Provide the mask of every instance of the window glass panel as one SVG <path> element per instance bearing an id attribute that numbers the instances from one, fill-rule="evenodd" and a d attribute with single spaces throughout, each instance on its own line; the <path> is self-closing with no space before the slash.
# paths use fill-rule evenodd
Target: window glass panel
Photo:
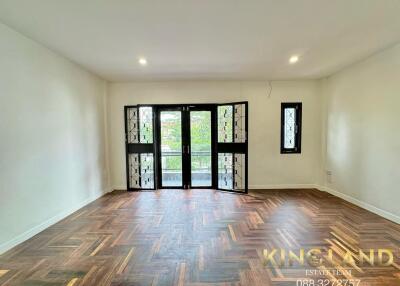
<path id="1" fill-rule="evenodd" d="M 295 140 L 296 116 L 296 112 L 295 108 L 286 108 L 284 111 L 284 148 L 291 149 L 295 148 Z"/>

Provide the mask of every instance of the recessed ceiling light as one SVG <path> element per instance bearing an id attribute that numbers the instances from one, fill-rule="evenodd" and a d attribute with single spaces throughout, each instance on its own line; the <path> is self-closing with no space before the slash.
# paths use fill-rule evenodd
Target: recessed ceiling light
<path id="1" fill-rule="evenodd" d="M 290 57 L 289 62 L 290 64 L 294 64 L 294 63 L 298 62 L 299 58 L 297 55 L 294 55 Z"/>
<path id="2" fill-rule="evenodd" d="M 139 61 L 139 64 L 143 66 L 147 65 L 147 59 L 145 58 L 139 58 L 138 63 Z"/>

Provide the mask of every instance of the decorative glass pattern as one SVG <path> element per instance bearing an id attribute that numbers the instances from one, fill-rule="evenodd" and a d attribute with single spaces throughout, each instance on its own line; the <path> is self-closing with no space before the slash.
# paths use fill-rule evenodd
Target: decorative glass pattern
<path id="1" fill-rule="evenodd" d="M 138 124 L 138 108 L 134 107 L 132 107 L 127 109 L 127 133 L 128 131 L 127 137 L 128 143 L 139 143 L 139 138 L 138 129 L 139 131 Z"/>
<path id="2" fill-rule="evenodd" d="M 234 160 L 233 167 L 234 171 L 233 178 L 234 184 L 233 189 L 237 191 L 245 191 L 245 175 L 246 177 L 245 170 L 245 154 L 234 154 Z"/>
<path id="3" fill-rule="evenodd" d="M 222 189 L 240 191 L 245 192 L 246 175 L 245 172 L 245 154 L 233 153 L 218 153 L 218 188 Z"/>
<path id="4" fill-rule="evenodd" d="M 218 142 L 223 143 L 228 143 L 233 142 L 233 110 L 233 106 L 231 105 L 224 105 L 222 106 L 218 106 Z"/>
<path id="5" fill-rule="evenodd" d="M 233 188 L 233 175 L 232 177 L 233 171 L 233 154 L 229 153 L 219 153 L 218 156 L 218 188 L 223 189 L 232 190 Z"/>
<path id="6" fill-rule="evenodd" d="M 238 143 L 242 143 L 246 142 L 246 135 L 245 124 L 246 114 L 245 105 L 243 104 L 237 104 L 235 105 L 234 106 L 234 142 Z"/>
<path id="7" fill-rule="evenodd" d="M 148 189 L 153 189 L 154 187 L 154 158 L 152 153 L 144 153 L 140 154 L 140 161 L 141 181 L 141 188 Z"/>
<path id="8" fill-rule="evenodd" d="M 129 159 L 128 165 L 129 163 L 129 184 L 131 188 L 140 188 L 140 167 L 139 154 L 135 153 L 133 154 L 129 154 L 128 161 Z"/>
<path id="9" fill-rule="evenodd" d="M 284 148 L 286 148 L 290 149 L 295 147 L 295 143 L 296 123 L 296 109 L 294 108 L 286 108 L 284 111 Z"/>
<path id="10" fill-rule="evenodd" d="M 140 127 L 139 125 L 140 137 L 140 143 L 153 143 L 153 112 L 152 107 L 139 107 L 139 121 Z"/>
<path id="11" fill-rule="evenodd" d="M 218 143 L 235 143 L 231 146 L 238 145 L 247 143 L 246 124 L 246 104 L 240 103 L 235 104 L 218 106 Z M 246 192 L 246 154 L 238 153 L 234 153 L 235 151 L 231 153 L 218 153 L 218 188 L 227 190 L 231 190 L 241 192 Z"/>
<path id="12" fill-rule="evenodd" d="M 127 140 L 128 144 L 153 144 L 153 112 L 152 107 L 129 107 L 127 110 Z M 154 178 L 154 155 L 151 153 L 135 153 L 135 151 L 128 155 L 128 165 L 129 187 L 135 189 L 153 189 L 155 185 Z"/>
<path id="13" fill-rule="evenodd" d="M 133 188 L 151 189 L 154 188 L 154 158 L 152 153 L 144 153 L 140 154 L 136 153 L 131 153 L 133 154 L 129 154 L 129 177 L 130 187 Z"/>

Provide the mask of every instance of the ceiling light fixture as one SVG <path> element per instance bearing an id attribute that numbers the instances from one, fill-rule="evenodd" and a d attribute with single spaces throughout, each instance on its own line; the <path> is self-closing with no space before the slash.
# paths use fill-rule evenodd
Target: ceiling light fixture
<path id="1" fill-rule="evenodd" d="M 143 66 L 147 65 L 147 59 L 145 58 L 139 58 L 138 63 L 139 61 L 139 64 Z"/>
<path id="2" fill-rule="evenodd" d="M 299 58 L 297 55 L 294 55 L 290 57 L 289 62 L 290 64 L 294 64 L 294 63 L 298 62 Z"/>

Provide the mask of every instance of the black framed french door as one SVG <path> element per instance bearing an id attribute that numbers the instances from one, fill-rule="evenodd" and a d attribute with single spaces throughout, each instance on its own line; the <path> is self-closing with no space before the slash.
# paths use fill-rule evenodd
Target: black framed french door
<path id="1" fill-rule="evenodd" d="M 136 106 L 124 106 L 125 131 L 126 169 L 127 190 L 152 190 L 157 188 L 156 183 L 156 151 L 154 125 L 155 125 L 154 110 L 153 106 L 138 105 Z"/>
<path id="2" fill-rule="evenodd" d="M 228 191 L 243 193 L 248 193 L 248 102 L 233 102 L 235 103 L 221 104 L 217 105 L 217 133 L 218 135 L 216 147 L 218 171 L 217 189 Z"/>
<path id="3" fill-rule="evenodd" d="M 187 185 L 191 188 L 212 188 L 216 186 L 216 173 L 213 171 L 216 170 L 216 159 L 215 155 L 216 145 L 216 109 L 215 105 L 192 105 L 186 107 L 187 121 L 186 130 L 188 147 L 187 148 L 187 162 L 188 166 Z"/>
<path id="4" fill-rule="evenodd" d="M 185 108 L 182 106 L 157 106 L 156 109 L 157 151 L 158 178 L 157 182 L 159 188 L 186 188 L 187 168 L 187 160 L 185 155 L 187 146 L 187 137 L 185 133 L 186 129 L 186 120 Z"/>
<path id="5" fill-rule="evenodd" d="M 153 105 L 125 106 L 126 155 L 127 181 L 128 190 L 154 189 L 161 188 L 211 188 L 228 191 L 247 193 L 248 189 L 248 143 L 247 139 L 248 129 L 248 105 L 246 101 L 226 104 L 195 104 Z"/>
<path id="6" fill-rule="evenodd" d="M 215 131 L 215 107 L 211 105 L 161 105 L 156 107 L 157 153 L 158 171 L 158 188 L 212 188 L 215 184 L 215 176 L 213 172 L 215 165 Z"/>

